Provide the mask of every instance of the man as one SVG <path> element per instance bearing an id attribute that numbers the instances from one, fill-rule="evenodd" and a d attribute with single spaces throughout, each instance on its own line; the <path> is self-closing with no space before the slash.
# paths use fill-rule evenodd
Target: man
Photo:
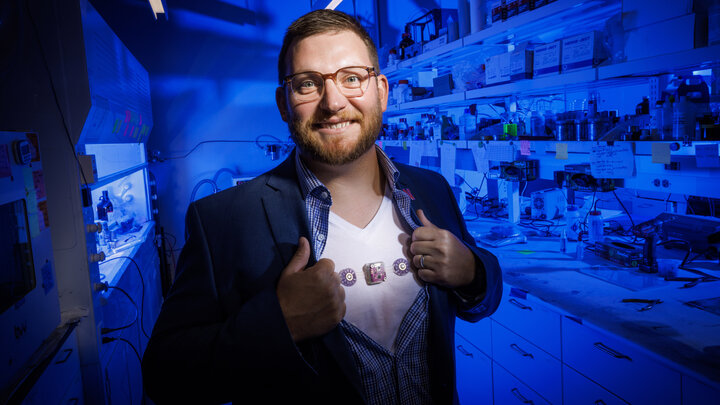
<path id="1" fill-rule="evenodd" d="M 143 363 L 146 392 L 157 402 L 205 403 L 235 401 L 239 403 L 448 404 L 457 402 L 454 371 L 454 316 L 474 321 L 493 313 L 499 302 L 502 281 L 496 258 L 475 245 L 465 226 L 450 189 L 441 175 L 405 165 L 394 165 L 375 144 L 388 96 L 388 80 L 380 74 L 376 50 L 366 31 L 352 18 L 338 11 L 318 10 L 301 17 L 288 28 L 278 60 L 280 85 L 275 95 L 281 115 L 298 147 L 283 164 L 252 181 L 191 204 L 186 218 L 190 235 L 179 260 L 179 274 L 157 320 Z"/>

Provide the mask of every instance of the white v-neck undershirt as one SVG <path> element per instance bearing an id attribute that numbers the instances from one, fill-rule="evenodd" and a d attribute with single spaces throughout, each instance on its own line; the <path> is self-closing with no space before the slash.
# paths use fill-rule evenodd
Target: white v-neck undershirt
<path id="1" fill-rule="evenodd" d="M 395 349 L 394 343 L 403 318 L 415 299 L 422 285 L 411 270 L 401 277 L 394 272 L 393 265 L 397 259 L 403 258 L 410 264 L 409 247 L 410 234 L 404 227 L 392 202 L 390 193 L 387 188 L 381 204 L 371 222 L 364 228 L 357 227 L 331 211 L 329 217 L 327 243 L 321 257 L 333 260 L 336 272 L 340 273 L 343 269 L 350 268 L 355 272 L 356 282 L 351 286 L 344 286 L 346 294 L 346 310 L 345 320 L 353 324 L 378 343 L 393 353 Z M 383 261 L 387 279 L 380 284 L 368 285 L 363 270 L 363 264 Z"/>

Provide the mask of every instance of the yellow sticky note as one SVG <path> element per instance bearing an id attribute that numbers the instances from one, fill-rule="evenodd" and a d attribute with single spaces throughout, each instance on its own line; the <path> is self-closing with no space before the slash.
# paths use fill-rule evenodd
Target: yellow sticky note
<path id="1" fill-rule="evenodd" d="M 405 141 L 403 141 L 402 144 L 403 149 L 406 150 L 407 150 L 407 142 Z"/>
<path id="2" fill-rule="evenodd" d="M 564 143 L 556 143 L 556 159 L 567 160 L 568 158 L 568 144 Z"/>
<path id="3" fill-rule="evenodd" d="M 669 143 L 663 143 L 655 142 L 651 144 L 652 158 L 652 163 L 669 164 L 671 163 L 671 152 Z"/>

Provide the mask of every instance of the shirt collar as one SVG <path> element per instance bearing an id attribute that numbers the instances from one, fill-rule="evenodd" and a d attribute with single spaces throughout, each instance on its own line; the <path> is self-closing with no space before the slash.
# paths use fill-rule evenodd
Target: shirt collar
<path id="1" fill-rule="evenodd" d="M 320 187 L 326 190 L 326 188 L 323 184 L 305 164 L 300 157 L 298 150 L 296 147 L 295 156 L 295 163 L 302 192 L 303 198 L 306 198 L 308 194 L 319 187 Z M 398 170 L 384 151 L 377 145 L 375 145 L 380 166 L 389 184 L 388 184 L 391 190 L 395 190 L 397 180 L 400 174 Z"/>

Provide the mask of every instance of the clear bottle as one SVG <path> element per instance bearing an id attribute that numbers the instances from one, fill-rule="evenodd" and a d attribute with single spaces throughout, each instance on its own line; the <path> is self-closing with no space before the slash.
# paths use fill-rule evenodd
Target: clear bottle
<path id="1" fill-rule="evenodd" d="M 402 134 L 406 134 L 408 129 L 407 121 L 406 118 L 399 118 L 398 129 L 399 134 L 402 130 Z M 405 138 L 401 138 L 399 139 L 403 139 Z"/>
<path id="2" fill-rule="evenodd" d="M 409 80 L 403 79 L 398 81 L 398 93 L 397 102 L 398 104 L 405 103 L 411 101 L 409 91 L 410 91 L 409 86 Z"/>
<path id="3" fill-rule="evenodd" d="M 565 217 L 566 222 L 565 231 L 568 239 L 573 240 L 577 240 L 578 236 L 580 232 L 580 213 L 576 205 L 568 205 Z"/>
<path id="4" fill-rule="evenodd" d="M 546 110 L 544 114 L 544 118 L 545 134 L 547 136 L 552 136 L 555 134 L 556 126 L 556 117 L 554 113 L 550 110 Z"/>
<path id="5" fill-rule="evenodd" d="M 663 107 L 663 114 L 664 120 L 661 129 L 662 136 L 661 139 L 667 141 L 673 139 L 673 103 L 674 99 L 671 95 L 664 100 Z"/>
<path id="6" fill-rule="evenodd" d="M 540 137 L 545 135 L 545 129 L 544 125 L 543 118 L 537 110 L 533 110 L 531 113 L 530 121 L 531 135 L 534 137 Z"/>
<path id="7" fill-rule="evenodd" d="M 651 111 L 649 128 L 653 139 L 662 139 L 662 129 L 664 125 L 664 101 L 658 99 Z"/>
<path id="8" fill-rule="evenodd" d="M 687 110 L 688 112 L 688 104 L 686 96 L 680 96 L 678 102 L 673 104 L 673 125 L 672 136 L 674 140 L 687 141 L 692 135 L 687 131 L 688 121 Z"/>
<path id="9" fill-rule="evenodd" d="M 601 212 L 597 210 L 589 211 L 588 217 L 589 225 L 588 224 L 589 232 L 589 243 L 593 244 L 597 242 L 601 242 L 604 240 L 603 225 L 604 223 Z"/>
<path id="10" fill-rule="evenodd" d="M 476 132 L 475 116 L 473 116 L 469 108 L 466 108 L 463 114 L 460 118 L 460 138 L 458 139 L 465 140 L 471 139 L 475 136 Z"/>

